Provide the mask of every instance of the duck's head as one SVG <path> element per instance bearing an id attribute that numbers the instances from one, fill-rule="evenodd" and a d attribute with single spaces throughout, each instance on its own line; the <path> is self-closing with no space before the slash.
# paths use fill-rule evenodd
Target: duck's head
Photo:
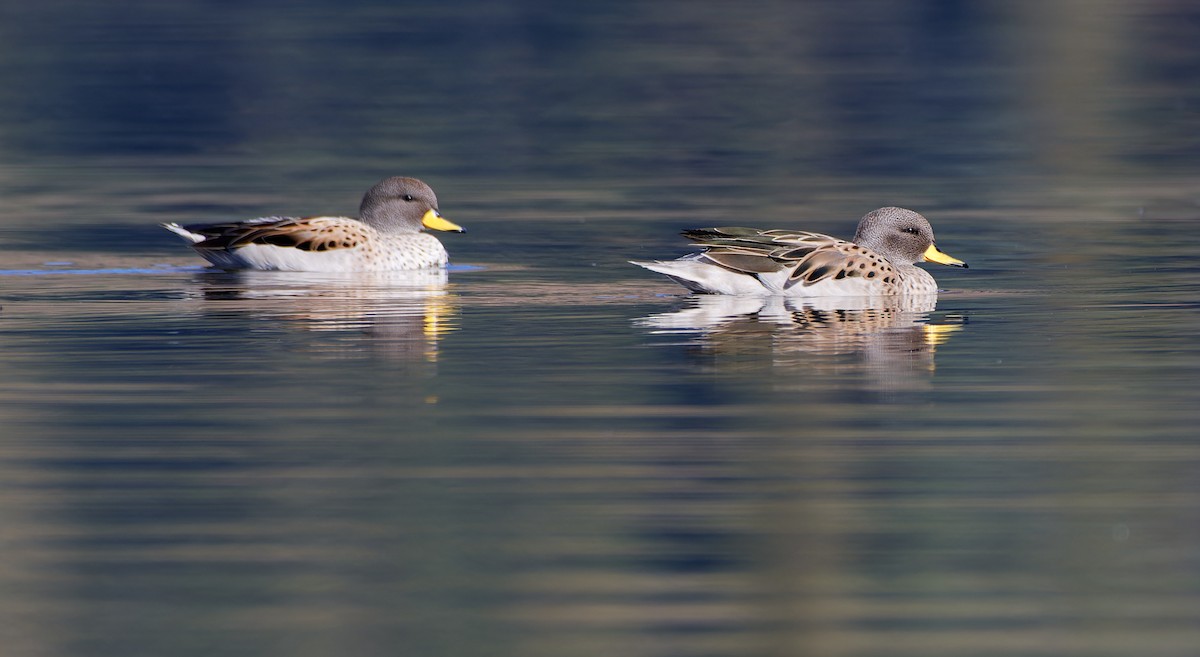
<path id="1" fill-rule="evenodd" d="M 926 261 L 967 268 L 967 264 L 940 251 L 936 246 L 932 228 L 927 219 L 917 212 L 897 207 L 883 207 L 868 213 L 861 219 L 853 242 L 875 251 L 896 265 L 911 265 L 917 262 Z"/>
<path id="2" fill-rule="evenodd" d="M 405 177 L 390 177 L 377 184 L 366 193 L 361 204 L 359 214 L 360 219 L 383 233 L 416 233 L 424 228 L 443 231 L 466 232 L 463 228 L 441 216 L 436 196 L 430 187 L 418 179 Z"/>

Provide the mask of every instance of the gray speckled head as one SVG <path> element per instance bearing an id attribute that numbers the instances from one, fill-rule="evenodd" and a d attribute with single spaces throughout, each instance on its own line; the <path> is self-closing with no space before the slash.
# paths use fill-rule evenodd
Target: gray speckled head
<path id="1" fill-rule="evenodd" d="M 438 201 L 432 189 L 421 181 L 411 177 L 389 177 L 375 185 L 365 195 L 360 206 L 359 217 L 365 223 L 384 233 L 395 234 L 421 232 L 423 218 L 428 211 L 438 209 Z"/>
<path id="2" fill-rule="evenodd" d="M 934 242 L 933 231 L 927 219 L 917 212 L 897 207 L 885 207 L 869 212 L 861 219 L 853 242 L 871 249 L 886 258 L 895 265 L 911 265 L 924 259 L 925 252 Z"/>

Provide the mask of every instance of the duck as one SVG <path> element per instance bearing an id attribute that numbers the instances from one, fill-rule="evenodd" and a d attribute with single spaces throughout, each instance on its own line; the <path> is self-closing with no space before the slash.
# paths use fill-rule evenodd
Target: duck
<path id="1" fill-rule="evenodd" d="M 396 176 L 384 179 L 369 189 L 362 199 L 358 218 L 325 215 L 304 217 L 273 216 L 230 222 L 202 224 L 163 223 L 163 227 L 185 239 L 203 257 L 220 269 L 305 272 L 368 272 L 413 270 L 444 266 L 448 261 L 447 251 L 438 239 L 421 229 L 465 233 L 463 228 L 440 215 L 437 197 L 429 186 L 416 178 Z"/>
<path id="2" fill-rule="evenodd" d="M 806 298 L 846 296 L 928 295 L 937 293 L 937 283 L 929 273 L 914 264 L 922 261 L 967 268 L 967 263 L 938 250 L 930 222 L 918 212 L 898 207 L 884 207 L 869 212 L 861 218 L 854 239 L 849 241 L 814 232 L 736 227 L 689 229 L 681 233 L 704 250 L 674 260 L 629 261 L 634 264 L 664 275 L 695 293 L 735 295 L 776 295 Z"/>

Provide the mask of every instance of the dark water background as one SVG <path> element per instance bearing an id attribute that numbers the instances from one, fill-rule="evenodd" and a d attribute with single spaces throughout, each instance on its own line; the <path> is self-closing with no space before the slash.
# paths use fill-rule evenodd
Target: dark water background
<path id="1" fill-rule="evenodd" d="M 579 655 L 1195 655 L 1200 649 L 1200 239 L 1200 8 L 1189 2 L 506 2 L 4 2 L 0 3 L 0 636 L 4 655 L 497 655 L 561 657 Z M 882 204 L 912 207 L 931 217 L 941 247 L 973 267 L 932 271 L 946 290 L 933 308 L 843 309 L 687 297 L 669 282 L 624 261 L 684 254 L 679 228 L 716 225 L 806 228 L 848 237 L 858 216 Z M 444 237 L 455 266 L 446 280 L 214 274 L 156 222 L 354 211 L 365 188 L 392 174 L 420 176 L 438 191 L 443 212 L 470 232 Z"/>

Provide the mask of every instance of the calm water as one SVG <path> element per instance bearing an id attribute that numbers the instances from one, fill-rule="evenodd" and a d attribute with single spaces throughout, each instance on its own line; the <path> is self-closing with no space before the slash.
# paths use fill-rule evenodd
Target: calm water
<path id="1" fill-rule="evenodd" d="M 0 4 L 0 635 L 5 655 L 514 655 L 772 655 L 1195 655 L 1200 645 L 1200 237 L 1200 11 L 1185 2 L 891 3 L 579 3 L 333 3 Z M 946 291 L 933 303 L 870 309 L 695 296 L 624 261 L 684 254 L 680 228 L 728 224 L 807 228 L 849 237 L 860 214 L 890 203 L 929 215 L 943 247 L 971 270 L 932 269 Z M 470 232 L 444 237 L 455 265 L 447 275 L 354 277 L 216 274 L 155 222 L 217 220 L 271 213 L 352 212 L 365 188 L 388 174 L 419 175 L 438 191 L 443 212 Z"/>

